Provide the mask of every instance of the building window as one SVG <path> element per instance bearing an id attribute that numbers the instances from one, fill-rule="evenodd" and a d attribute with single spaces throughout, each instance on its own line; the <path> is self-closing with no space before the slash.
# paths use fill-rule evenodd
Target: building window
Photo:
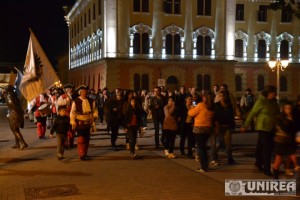
<path id="1" fill-rule="evenodd" d="M 140 34 L 141 33 L 136 33 L 134 34 L 133 45 L 133 53 L 136 54 L 149 54 L 150 44 L 149 34 L 148 33 L 144 33 Z"/>
<path id="2" fill-rule="evenodd" d="M 236 4 L 236 21 L 244 21 L 244 4 Z"/>
<path id="3" fill-rule="evenodd" d="M 257 79 L 257 85 L 258 91 L 263 91 L 264 89 L 265 84 L 265 80 L 263 75 L 259 75 Z"/>
<path id="4" fill-rule="evenodd" d="M 133 8 L 134 12 L 149 12 L 149 0 L 133 0 Z"/>
<path id="5" fill-rule="evenodd" d="M 134 82 L 134 91 L 139 91 L 140 89 L 140 75 L 138 74 L 134 74 L 134 78 L 133 76 Z"/>
<path id="6" fill-rule="evenodd" d="M 166 54 L 171 55 L 180 55 L 181 51 L 181 43 L 180 38 L 181 38 L 179 34 L 171 35 L 173 34 L 167 34 L 166 37 Z"/>
<path id="7" fill-rule="evenodd" d="M 241 39 L 236 39 L 235 42 L 235 57 L 241 58 L 243 57 L 243 53 L 244 47 L 243 40 Z"/>
<path id="8" fill-rule="evenodd" d="M 266 22 L 267 20 L 267 8 L 268 10 L 267 5 L 259 5 L 258 17 L 258 21 L 261 22 Z"/>
<path id="9" fill-rule="evenodd" d="M 280 76 L 280 91 L 283 92 L 287 92 L 288 90 L 287 82 L 287 78 L 284 76 Z"/>
<path id="10" fill-rule="evenodd" d="M 212 46 L 211 41 L 211 37 L 209 36 L 205 36 L 199 35 L 197 38 L 197 55 L 210 56 L 211 54 Z"/>
<path id="11" fill-rule="evenodd" d="M 285 7 L 282 7 L 281 20 L 281 22 L 283 22 L 287 23 L 292 22 L 293 17 L 293 13 Z"/>
<path id="12" fill-rule="evenodd" d="M 94 17 L 91 19 L 95 20 L 96 15 L 96 11 L 95 2 L 93 5 L 92 16 Z"/>
<path id="13" fill-rule="evenodd" d="M 282 40 L 280 43 L 280 58 L 283 59 L 288 59 L 289 57 L 289 41 L 285 40 Z"/>
<path id="14" fill-rule="evenodd" d="M 181 1 L 179 0 L 164 0 L 164 9 L 165 13 L 172 14 L 180 14 L 180 9 Z"/>
<path id="15" fill-rule="evenodd" d="M 146 90 L 149 91 L 149 75 L 147 74 L 142 74 L 142 87 L 141 88 Z"/>
<path id="16" fill-rule="evenodd" d="M 101 0 L 98 0 L 98 15 L 101 15 Z"/>
<path id="17" fill-rule="evenodd" d="M 266 48 L 266 41 L 264 40 L 259 40 L 258 43 L 258 47 L 257 51 L 258 55 L 258 58 L 266 58 L 266 51 L 267 53 Z"/>
<path id="18" fill-rule="evenodd" d="M 237 92 L 241 92 L 242 90 L 242 76 L 240 75 L 236 75 L 235 78 L 235 84 L 236 90 Z"/>
<path id="19" fill-rule="evenodd" d="M 86 16 L 86 12 L 84 15 L 84 27 L 86 27 L 86 19 L 87 21 Z"/>
<path id="20" fill-rule="evenodd" d="M 197 0 L 197 15 L 206 16 L 211 16 L 211 0 Z"/>
<path id="21" fill-rule="evenodd" d="M 89 7 L 88 14 L 88 24 L 92 23 L 91 22 L 91 14 L 90 9 Z"/>
<path id="22" fill-rule="evenodd" d="M 209 91 L 211 88 L 211 76 L 208 74 L 198 74 L 196 78 L 197 84 L 197 89 L 201 91 L 204 90 Z"/>

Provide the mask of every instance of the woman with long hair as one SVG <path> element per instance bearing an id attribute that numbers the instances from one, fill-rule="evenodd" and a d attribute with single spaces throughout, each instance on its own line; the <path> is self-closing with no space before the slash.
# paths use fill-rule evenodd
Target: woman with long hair
<path id="1" fill-rule="evenodd" d="M 194 107 L 189 110 L 188 113 L 189 116 L 194 117 L 194 123 L 193 132 L 195 136 L 197 147 L 196 147 L 198 152 L 200 156 L 200 162 L 201 168 L 197 169 L 197 171 L 202 172 L 207 172 L 208 170 L 208 163 L 207 146 L 207 142 L 212 133 L 214 129 L 215 116 L 214 109 L 214 102 L 213 97 L 211 93 L 205 93 L 202 98 L 202 102 L 199 103 Z"/>

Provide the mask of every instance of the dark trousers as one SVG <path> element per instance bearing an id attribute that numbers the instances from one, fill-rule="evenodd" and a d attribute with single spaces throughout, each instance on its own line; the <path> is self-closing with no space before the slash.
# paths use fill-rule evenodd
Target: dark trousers
<path id="1" fill-rule="evenodd" d="M 188 156 L 192 156 L 193 153 L 192 150 L 195 146 L 195 137 L 192 131 L 193 129 L 193 124 L 191 123 L 185 123 L 181 124 L 181 130 L 180 137 L 181 135 L 180 142 L 180 150 L 182 154 L 185 150 L 185 142 L 187 138 L 188 146 Z"/>
<path id="2" fill-rule="evenodd" d="M 158 117 L 153 116 L 154 127 L 155 131 L 155 145 L 157 149 L 159 146 L 159 131 L 160 125 L 162 129 L 163 121 L 165 119 L 161 119 Z M 165 142 L 165 136 L 163 130 L 162 133 L 161 140 L 163 146 Z"/>
<path id="3" fill-rule="evenodd" d="M 64 150 L 66 138 L 66 135 L 65 134 L 61 134 L 57 133 L 56 135 L 57 141 L 57 155 L 58 157 L 62 157 L 64 154 Z"/>
<path id="4" fill-rule="evenodd" d="M 169 153 L 173 153 L 174 149 L 176 135 L 177 131 L 171 130 L 164 130 L 165 140 L 165 149 L 169 151 Z"/>
<path id="5" fill-rule="evenodd" d="M 144 111 L 142 111 L 142 127 L 147 127 L 147 116 L 148 114 Z"/>
<path id="6" fill-rule="evenodd" d="M 197 147 L 198 152 L 200 156 L 200 160 L 201 169 L 205 171 L 209 170 L 208 169 L 208 163 L 207 146 L 207 142 L 210 136 L 210 134 L 195 134 L 195 136 Z"/>
<path id="7" fill-rule="evenodd" d="M 264 167 L 264 172 L 269 172 L 271 167 L 271 159 L 273 147 L 273 143 L 274 135 L 272 132 L 258 131 L 259 137 L 258 135 L 258 140 L 256 148 L 256 164 L 258 167 L 262 167 L 262 164 Z"/>
<path id="8" fill-rule="evenodd" d="M 104 117 L 104 108 L 103 107 L 99 107 L 98 110 L 98 114 L 100 122 L 101 123 L 103 123 Z"/>
<path id="9" fill-rule="evenodd" d="M 111 145 L 114 147 L 116 144 L 117 137 L 118 137 L 119 126 L 116 122 L 116 124 L 114 124 L 110 127 L 111 131 Z"/>
<path id="10" fill-rule="evenodd" d="M 134 154 L 135 152 L 135 148 L 137 137 L 138 127 L 134 126 L 130 126 L 126 129 L 128 129 L 128 135 L 130 146 L 130 150 L 131 154 Z"/>

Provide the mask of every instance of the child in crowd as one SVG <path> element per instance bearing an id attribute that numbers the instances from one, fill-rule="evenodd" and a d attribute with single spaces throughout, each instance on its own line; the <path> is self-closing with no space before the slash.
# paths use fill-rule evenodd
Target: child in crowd
<path id="1" fill-rule="evenodd" d="M 65 139 L 66 141 L 67 134 L 70 128 L 70 119 L 66 114 L 66 106 L 59 106 L 58 109 L 58 115 L 54 122 L 54 123 L 50 131 L 50 134 L 52 134 L 55 132 L 56 132 L 57 144 L 57 156 L 58 160 L 62 160 L 63 159 L 64 151 Z"/>
<path id="2" fill-rule="evenodd" d="M 297 163 L 296 153 L 297 147 L 296 141 L 297 125 L 292 115 L 293 107 L 292 103 L 288 102 L 286 102 L 283 106 L 282 113 L 279 118 L 276 125 L 275 146 L 275 159 L 274 163 L 273 168 L 274 179 L 278 179 L 279 175 L 279 168 L 282 161 L 283 156 L 285 156 L 293 162 L 296 171 L 300 169 Z M 290 166 L 285 166 L 287 170 L 288 168 L 289 170 Z"/>

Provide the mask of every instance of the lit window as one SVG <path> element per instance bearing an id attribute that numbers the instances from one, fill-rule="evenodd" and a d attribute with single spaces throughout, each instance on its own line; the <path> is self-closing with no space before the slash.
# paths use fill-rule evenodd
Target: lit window
<path id="1" fill-rule="evenodd" d="M 180 38 L 181 38 L 179 34 L 171 35 L 173 34 L 167 34 L 166 37 L 166 54 L 171 55 L 180 55 L 181 53 L 181 43 Z"/>

